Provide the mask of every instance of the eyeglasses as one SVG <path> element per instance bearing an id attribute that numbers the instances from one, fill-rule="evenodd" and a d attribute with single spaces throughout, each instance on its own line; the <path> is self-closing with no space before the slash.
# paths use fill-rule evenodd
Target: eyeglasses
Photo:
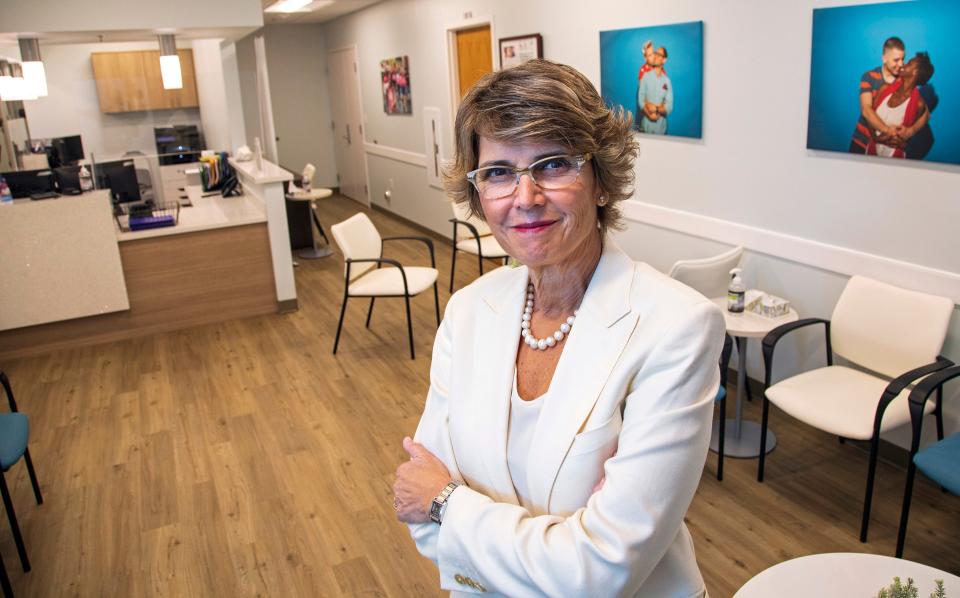
<path id="1" fill-rule="evenodd" d="M 484 199 L 499 199 L 509 196 L 517 189 L 522 174 L 528 174 L 534 183 L 545 190 L 555 190 L 565 188 L 573 184 L 578 178 L 583 165 L 593 157 L 590 153 L 579 155 L 560 155 L 543 158 L 524 168 L 517 168 L 506 166 L 491 166 L 477 169 L 467 173 L 467 179 Z"/>

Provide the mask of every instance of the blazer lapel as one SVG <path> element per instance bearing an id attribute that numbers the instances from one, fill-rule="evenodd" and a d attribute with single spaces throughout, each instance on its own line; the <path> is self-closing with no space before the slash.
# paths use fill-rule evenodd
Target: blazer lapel
<path id="1" fill-rule="evenodd" d="M 549 501 L 555 479 L 575 436 L 591 412 L 626 344 L 634 330 L 640 314 L 631 308 L 630 298 L 635 266 L 633 261 L 608 239 L 603 254 L 591 280 L 551 382 L 550 392 L 540 416 L 531 446 L 528 470 L 528 485 L 532 502 L 549 511 Z"/>
<path id="2" fill-rule="evenodd" d="M 472 368 L 475 378 L 471 395 L 473 419 L 477 433 L 481 435 L 472 444 L 480 454 L 492 490 L 498 495 L 490 497 L 497 501 L 518 504 L 507 462 L 507 446 L 510 403 L 520 332 L 519 325 L 528 277 L 526 267 L 516 269 L 504 284 L 491 289 L 484 297 L 484 304 L 478 310 L 475 361 Z"/>

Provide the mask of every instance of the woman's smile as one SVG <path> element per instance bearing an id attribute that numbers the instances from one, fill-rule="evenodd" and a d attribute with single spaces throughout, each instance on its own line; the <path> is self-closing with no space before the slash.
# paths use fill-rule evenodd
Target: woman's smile
<path id="1" fill-rule="evenodd" d="M 532 222 L 516 224 L 511 227 L 514 230 L 522 234 L 535 234 L 545 232 L 558 222 L 558 220 L 538 220 Z"/>

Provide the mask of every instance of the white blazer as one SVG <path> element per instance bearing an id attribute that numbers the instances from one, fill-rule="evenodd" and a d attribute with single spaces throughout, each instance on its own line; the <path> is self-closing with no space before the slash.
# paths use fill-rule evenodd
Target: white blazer
<path id="1" fill-rule="evenodd" d="M 438 564 L 442 588 L 458 593 L 486 593 L 510 596 L 639 596 L 687 598 L 706 594 L 684 518 L 699 481 L 708 449 L 714 398 L 719 384 L 718 362 L 725 325 L 719 309 L 698 293 L 643 264 L 634 262 L 608 239 L 560 358 L 532 440 L 527 469 L 533 513 L 519 506 L 506 461 L 510 401 L 528 273 L 527 267 L 499 268 L 452 296 L 435 340 L 429 394 L 415 438 L 445 463 L 454 478 L 464 483 L 448 500 L 442 527 L 432 523 L 409 526 L 420 553 Z M 606 479 L 600 492 L 591 492 L 603 475 Z"/>

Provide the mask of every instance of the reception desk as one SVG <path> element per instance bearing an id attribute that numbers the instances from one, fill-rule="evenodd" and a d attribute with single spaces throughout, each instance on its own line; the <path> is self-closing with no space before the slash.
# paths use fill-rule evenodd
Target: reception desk
<path id="1" fill-rule="evenodd" d="M 293 310 L 297 307 L 280 173 L 276 173 L 279 180 L 245 185 L 245 195 L 235 197 L 201 196 L 199 187 L 186 189 L 193 206 L 180 209 L 178 226 L 122 233 L 113 220 L 106 191 L 4 207 L 10 217 L 0 218 L 0 274 L 4 278 L 0 307 L 0 359 L 37 354 L 57 349 L 122 339 L 242 317 Z M 284 236 L 270 235 L 270 186 L 276 184 Z M 288 272 L 277 272 L 277 263 L 284 267 L 284 255 Z"/>

